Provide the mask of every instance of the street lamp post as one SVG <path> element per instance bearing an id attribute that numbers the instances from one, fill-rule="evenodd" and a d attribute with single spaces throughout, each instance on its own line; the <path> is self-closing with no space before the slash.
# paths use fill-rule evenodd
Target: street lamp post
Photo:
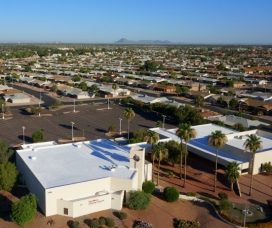
<path id="1" fill-rule="evenodd" d="M 22 126 L 23 132 L 23 144 L 25 144 L 25 139 L 24 132 L 25 128 L 26 127 Z"/>
<path id="2" fill-rule="evenodd" d="M 164 130 L 165 118 L 166 116 L 165 115 L 161 116 L 163 117 L 163 128 Z"/>
<path id="3" fill-rule="evenodd" d="M 74 110 L 73 110 L 75 113 L 75 98 L 74 101 Z"/>
<path id="4" fill-rule="evenodd" d="M 121 128 L 121 123 L 122 119 L 120 118 L 119 117 L 120 123 L 119 133 L 121 136 L 121 131 L 122 133 Z"/>
<path id="5" fill-rule="evenodd" d="M 108 99 L 108 110 L 109 108 L 109 97 Z"/>
<path id="6" fill-rule="evenodd" d="M 71 122 L 72 126 L 72 141 L 74 141 L 73 130 L 73 128 L 74 122 Z"/>
<path id="7" fill-rule="evenodd" d="M 41 87 L 40 89 L 40 93 L 39 106 L 39 117 L 40 115 L 40 109 L 41 97 Z"/>
<path id="8" fill-rule="evenodd" d="M 2 119 L 4 119 L 4 104 L 2 104 Z"/>

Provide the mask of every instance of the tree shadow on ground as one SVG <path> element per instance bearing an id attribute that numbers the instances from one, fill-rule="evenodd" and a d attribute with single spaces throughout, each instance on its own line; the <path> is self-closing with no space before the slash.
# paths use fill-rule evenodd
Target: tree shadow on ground
<path id="1" fill-rule="evenodd" d="M 163 193 L 155 189 L 152 194 L 152 195 L 161 200 L 165 201 L 165 197 L 164 199 Z"/>
<path id="2" fill-rule="evenodd" d="M 197 192 L 197 194 L 201 195 L 201 196 L 216 200 L 217 200 L 219 199 L 215 196 L 211 194 L 204 192 Z"/>
<path id="3" fill-rule="evenodd" d="M 99 132 L 103 133 L 107 133 L 108 132 L 104 129 L 99 128 L 95 128 L 96 131 Z"/>
<path id="4" fill-rule="evenodd" d="M 23 140 L 27 143 L 33 143 L 33 141 L 31 137 L 27 136 L 19 135 L 18 138 L 19 139 L 23 141 Z"/>
<path id="5" fill-rule="evenodd" d="M 72 125 L 63 124 L 59 124 L 59 126 L 67 129 L 72 129 Z M 73 126 L 73 130 L 79 130 L 77 127 Z"/>

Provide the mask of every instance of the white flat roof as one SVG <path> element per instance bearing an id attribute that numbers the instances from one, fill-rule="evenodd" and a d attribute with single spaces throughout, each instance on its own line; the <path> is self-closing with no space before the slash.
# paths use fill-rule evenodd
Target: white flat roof
<path id="1" fill-rule="evenodd" d="M 126 179 L 131 179 L 136 169 L 129 169 L 130 161 L 130 151 L 123 149 L 109 140 L 105 139 L 101 139 L 99 140 L 88 141 L 77 143 L 72 143 L 60 145 L 56 145 L 52 142 L 44 143 L 40 143 L 44 145 L 39 147 L 39 144 L 31 144 L 29 149 L 27 144 L 23 150 L 17 150 L 17 153 L 44 187 L 45 189 L 82 182 L 109 177 L 114 177 Z M 116 166 L 115 172 L 109 170 L 112 165 Z"/>
<path id="2" fill-rule="evenodd" d="M 263 150 L 261 151 L 257 151 L 257 153 L 261 153 L 267 151 L 272 151 L 272 134 L 262 133 L 262 130 L 254 130 L 242 132 L 238 132 L 228 128 L 223 127 L 213 124 L 205 124 L 203 125 L 192 126 L 197 132 L 196 138 L 189 141 L 188 146 L 200 150 L 205 153 L 215 156 L 216 154 L 216 149 L 209 144 L 208 139 L 211 133 L 219 130 L 227 136 L 228 140 L 227 145 L 234 147 L 242 151 L 244 151 L 245 146 L 244 145 L 246 138 L 247 140 L 247 135 L 255 134 L 259 137 L 262 142 Z M 167 130 L 160 128 L 153 128 L 149 129 L 156 132 L 165 138 L 159 141 L 175 140 L 180 143 L 180 139 L 175 135 L 177 129 L 171 129 Z M 226 152 L 227 151 L 219 150 L 218 153 L 218 157 L 228 162 L 235 161 L 238 163 L 245 163 L 249 162 L 249 161 L 240 157 L 235 156 Z"/>

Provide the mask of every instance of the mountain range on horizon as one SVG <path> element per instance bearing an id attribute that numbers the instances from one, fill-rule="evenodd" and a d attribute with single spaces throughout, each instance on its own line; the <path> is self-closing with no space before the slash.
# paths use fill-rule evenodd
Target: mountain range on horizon
<path id="1" fill-rule="evenodd" d="M 116 44 L 174 44 L 173 42 L 166 40 L 160 41 L 162 40 L 139 40 L 137 41 L 129 40 L 125 38 L 121 38 L 121 39 L 113 43 Z"/>

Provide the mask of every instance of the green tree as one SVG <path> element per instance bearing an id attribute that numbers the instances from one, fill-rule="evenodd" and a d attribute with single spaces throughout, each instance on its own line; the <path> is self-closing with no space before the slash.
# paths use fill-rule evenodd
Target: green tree
<path id="1" fill-rule="evenodd" d="M 201 115 L 201 113 L 196 109 L 195 108 L 188 105 L 184 105 L 186 106 L 181 106 L 174 111 L 173 111 L 171 115 L 177 122 L 182 123 L 187 123 L 193 126 L 194 125 L 199 125 L 204 123 L 205 121 Z"/>
<path id="2" fill-rule="evenodd" d="M 188 142 L 192 139 L 196 137 L 197 133 L 195 129 L 190 127 L 192 126 L 186 123 L 180 123 L 177 130 L 178 133 L 177 134 L 181 141 L 182 144 L 182 139 L 185 143 L 185 152 L 187 155 L 188 151 Z M 184 187 L 186 187 L 186 170 L 187 160 L 187 156 L 185 156 L 184 163 Z"/>
<path id="3" fill-rule="evenodd" d="M 153 149 L 153 145 L 157 143 L 159 139 L 159 137 L 158 133 L 154 132 L 155 131 L 148 130 L 145 137 L 144 136 L 144 141 L 151 145 L 152 147 L 151 156 L 152 154 L 152 168 L 154 171 L 154 162 L 156 157 L 155 155 L 155 151 Z M 152 181 L 153 179 L 153 170 L 152 172 Z"/>
<path id="4" fill-rule="evenodd" d="M 180 144 L 177 142 L 173 140 L 172 140 L 165 142 L 165 146 L 168 150 L 168 161 L 171 162 L 171 163 L 174 168 L 174 165 L 179 163 L 180 161 Z M 185 155 L 184 151 L 182 151 L 183 155 L 182 157 L 186 156 Z"/>
<path id="5" fill-rule="evenodd" d="M 127 205 L 129 209 L 136 210 L 146 210 L 150 204 L 151 202 L 151 194 L 143 192 L 144 191 L 130 191 L 130 196 Z"/>
<path id="6" fill-rule="evenodd" d="M 231 80 L 227 81 L 226 82 L 226 86 L 229 87 L 234 87 L 234 82 Z"/>
<path id="7" fill-rule="evenodd" d="M 246 140 L 244 144 L 245 147 L 244 152 L 250 151 L 252 153 L 252 157 L 250 175 L 251 173 L 250 186 L 249 194 L 251 197 L 252 191 L 253 173 L 254 171 L 255 153 L 256 155 L 257 150 L 262 150 L 263 146 L 262 147 L 262 142 L 260 138 L 254 134 L 250 134 Z"/>
<path id="8" fill-rule="evenodd" d="M 114 125 L 110 125 L 108 128 L 108 132 L 116 132 L 116 126 Z"/>
<path id="9" fill-rule="evenodd" d="M 87 91 L 88 87 L 87 88 L 87 83 L 85 82 L 81 82 L 80 85 L 80 89 L 83 91 Z"/>
<path id="10" fill-rule="evenodd" d="M 233 161 L 234 162 L 230 162 L 227 166 L 225 171 L 225 175 L 229 182 L 230 182 L 231 186 L 231 191 L 233 191 L 233 186 L 234 182 L 240 178 L 240 174 L 239 169 L 240 171 L 239 164 L 237 162 Z"/>
<path id="11" fill-rule="evenodd" d="M 129 129 L 129 127 L 131 119 L 135 117 L 135 113 L 132 108 L 126 108 L 124 111 L 124 117 L 127 119 L 128 123 L 128 130 L 127 135 L 129 141 L 129 132 L 130 134 Z"/>
<path id="12" fill-rule="evenodd" d="M 220 131 L 217 130 L 217 131 L 211 133 L 211 134 L 208 139 L 209 143 L 214 147 L 216 148 L 216 152 L 215 167 L 214 187 L 214 193 L 216 190 L 217 172 L 218 154 L 218 152 L 219 148 L 223 147 L 227 142 L 227 138 L 225 134 Z"/>
<path id="13" fill-rule="evenodd" d="M 98 91 L 99 89 L 97 85 L 95 84 L 93 84 L 92 86 L 91 84 L 90 91 L 94 93 Z"/>
<path id="14" fill-rule="evenodd" d="M 80 82 L 81 81 L 81 77 L 78 75 L 74 77 L 73 81 L 76 82 Z"/>
<path id="15" fill-rule="evenodd" d="M 148 60 L 146 61 L 145 61 L 144 65 L 139 68 L 142 70 L 144 70 L 153 72 L 157 70 L 157 65 L 155 61 L 152 61 Z"/>
<path id="16" fill-rule="evenodd" d="M 15 164 L 8 162 L 7 162 L 3 164 L 0 164 L 0 190 L 11 191 L 17 182 L 19 173 L 16 168 Z"/>
<path id="17" fill-rule="evenodd" d="M 245 131 L 248 129 L 241 123 L 235 123 L 232 128 L 237 131 L 243 132 L 241 131 Z"/>
<path id="18" fill-rule="evenodd" d="M 221 105 L 219 106 L 223 106 L 223 105 L 225 101 L 224 98 L 220 96 L 217 100 L 217 102 L 216 100 L 217 104 Z"/>
<path id="19" fill-rule="evenodd" d="M 31 72 L 31 70 L 32 70 L 30 66 L 26 66 L 25 69 L 26 72 Z"/>
<path id="20" fill-rule="evenodd" d="M 226 68 L 224 64 L 222 63 L 220 63 L 220 64 L 216 66 L 217 70 L 222 71 L 226 70 Z"/>
<path id="21" fill-rule="evenodd" d="M 229 103 L 230 108 L 236 108 L 239 103 L 237 99 L 233 98 L 232 98 Z"/>
<path id="22" fill-rule="evenodd" d="M 34 132 L 32 135 L 32 139 L 34 143 L 42 142 L 44 138 L 44 136 L 43 132 L 39 130 L 39 131 Z"/>
<path id="23" fill-rule="evenodd" d="M 218 120 L 213 120 L 212 123 L 217 125 L 222 126 L 224 127 L 225 125 L 226 124 L 222 121 Z"/>
<path id="24" fill-rule="evenodd" d="M 202 96 L 198 96 L 195 100 L 195 104 L 199 107 L 204 105 L 204 98 Z"/>
<path id="25" fill-rule="evenodd" d="M 112 84 L 112 88 L 114 91 L 114 95 L 115 93 L 115 91 L 118 89 L 118 85 L 115 83 Z"/>
<path id="26" fill-rule="evenodd" d="M 156 123 L 156 126 L 160 128 L 164 127 L 163 126 L 163 122 L 160 120 L 159 119 Z"/>
<path id="27" fill-rule="evenodd" d="M 37 199 L 35 195 L 31 193 L 27 195 L 22 197 L 19 201 L 15 201 L 12 206 L 11 219 L 18 224 L 18 225 L 23 226 L 32 220 L 33 220 L 36 214 L 37 208 Z"/>
<path id="28" fill-rule="evenodd" d="M 13 150 L 9 149 L 8 150 L 8 146 L 7 143 L 6 143 L 1 140 L 0 141 L 0 164 L 4 164 L 7 163 L 13 154 L 14 153 Z"/>
<path id="29" fill-rule="evenodd" d="M 52 84 L 51 91 L 53 92 L 57 92 L 58 88 L 58 87 L 55 83 L 53 86 Z"/>
<path id="30" fill-rule="evenodd" d="M 168 150 L 165 146 L 165 143 L 161 142 L 159 142 L 155 147 L 153 151 L 154 151 L 154 155 L 156 159 L 158 162 L 158 167 L 157 180 L 157 184 L 159 187 L 159 183 L 160 167 L 160 163 L 163 159 L 167 159 L 168 157 Z"/>

